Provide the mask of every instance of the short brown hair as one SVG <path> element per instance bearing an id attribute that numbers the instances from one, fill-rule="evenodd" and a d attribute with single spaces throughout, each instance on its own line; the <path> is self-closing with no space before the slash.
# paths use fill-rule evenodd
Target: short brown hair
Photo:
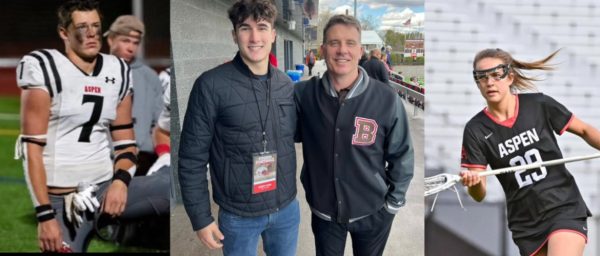
<path id="1" fill-rule="evenodd" d="M 475 69 L 477 62 L 485 58 L 496 58 L 502 60 L 504 64 L 510 65 L 510 70 L 508 71 L 514 73 L 514 81 L 510 88 L 521 90 L 531 90 L 536 88 L 532 81 L 537 81 L 541 80 L 534 77 L 526 76 L 521 70 L 553 70 L 554 66 L 547 64 L 560 50 L 560 48 L 543 59 L 535 61 L 529 62 L 522 61 L 514 59 L 511 54 L 499 48 L 494 49 L 485 49 L 477 53 L 473 61 L 473 69 Z"/>
<path id="2" fill-rule="evenodd" d="M 361 31 L 361 27 L 360 23 L 355 17 L 348 15 L 338 14 L 330 18 L 325 27 L 323 31 L 323 44 L 325 44 L 327 40 L 326 35 L 328 30 L 333 26 L 339 24 L 341 24 L 355 27 L 358 30 L 359 34 L 359 41 L 360 39 Z"/>
<path id="3" fill-rule="evenodd" d="M 71 0 L 66 2 L 59 7 L 57 11 L 58 21 L 59 21 L 58 26 L 60 28 L 67 28 L 72 22 L 72 13 L 76 11 L 91 11 L 96 10 L 102 20 L 102 15 L 100 11 L 98 2 L 94 0 Z"/>
<path id="4" fill-rule="evenodd" d="M 229 18 L 232 23 L 234 30 L 248 18 L 251 17 L 256 21 L 266 20 L 273 26 L 275 22 L 278 12 L 276 7 L 271 0 L 239 0 L 228 10 L 228 14 Z"/>

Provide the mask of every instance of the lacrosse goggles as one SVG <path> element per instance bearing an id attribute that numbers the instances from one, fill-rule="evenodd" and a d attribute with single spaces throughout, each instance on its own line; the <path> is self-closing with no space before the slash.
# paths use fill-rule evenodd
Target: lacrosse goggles
<path id="1" fill-rule="evenodd" d="M 491 78 L 495 81 L 499 81 L 507 77 L 511 68 L 511 64 L 501 64 L 497 66 L 489 69 L 481 70 L 474 70 L 472 71 L 474 79 L 477 84 L 484 82 L 486 82 Z"/>

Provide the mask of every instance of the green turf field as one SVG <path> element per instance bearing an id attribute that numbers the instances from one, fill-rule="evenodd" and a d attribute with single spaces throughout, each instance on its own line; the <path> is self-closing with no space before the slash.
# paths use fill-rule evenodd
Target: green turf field
<path id="1" fill-rule="evenodd" d="M 0 252 L 39 252 L 37 241 L 37 223 L 33 212 L 33 208 L 29 194 L 23 177 L 22 162 L 13 159 L 15 141 L 19 133 L 19 97 L 0 96 L 0 164 L 0 198 L 0 237 Z M 88 248 L 88 252 L 155 252 L 155 250 L 143 248 L 119 246 L 113 243 L 103 241 L 99 239 L 94 239 Z"/>

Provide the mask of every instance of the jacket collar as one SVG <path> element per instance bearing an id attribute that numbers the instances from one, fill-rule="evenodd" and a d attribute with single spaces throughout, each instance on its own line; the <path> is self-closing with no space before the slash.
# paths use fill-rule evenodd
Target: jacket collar
<path id="1" fill-rule="evenodd" d="M 359 76 L 357 80 L 353 85 L 346 97 L 346 100 L 357 96 L 364 92 L 369 85 L 370 79 L 366 71 L 360 66 L 358 66 Z M 326 92 L 331 96 L 337 98 L 338 94 L 335 90 L 331 84 L 329 80 L 329 74 L 327 70 L 323 75 L 322 79 L 322 84 Z"/>
<path id="2" fill-rule="evenodd" d="M 252 72 L 246 64 L 244 63 L 239 51 L 236 54 L 236 55 L 232 61 L 233 65 L 243 74 L 247 76 L 249 78 L 255 78 L 258 77 L 254 74 Z M 269 62 L 268 65 L 268 69 L 267 76 L 269 80 L 272 76 L 274 67 Z"/>

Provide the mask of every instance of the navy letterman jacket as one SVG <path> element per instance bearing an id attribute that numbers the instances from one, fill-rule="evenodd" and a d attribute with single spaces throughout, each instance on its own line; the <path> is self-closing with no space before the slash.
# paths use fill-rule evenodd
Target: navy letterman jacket
<path id="1" fill-rule="evenodd" d="M 304 158 L 301 178 L 311 210 L 320 217 L 341 223 L 348 223 L 375 213 L 385 205 L 390 212 L 396 212 L 405 202 L 405 195 L 413 175 L 414 163 L 414 156 L 406 113 L 400 99 L 391 87 L 369 77 L 361 67 L 358 81 L 348 93 L 346 99 L 340 104 L 335 92 L 329 84 L 327 71 L 321 79 L 314 77 L 307 81 L 296 84 L 295 95 L 296 106 L 298 113 L 298 127 L 296 140 L 302 142 Z"/>
<path id="2" fill-rule="evenodd" d="M 207 175 L 207 164 L 210 163 L 210 176 L 214 201 L 223 209 L 241 216 L 261 216 L 275 212 L 291 203 L 296 198 L 296 159 L 294 141 L 294 134 L 296 126 L 296 113 L 293 98 L 293 84 L 288 76 L 269 65 L 268 81 L 262 81 L 253 75 L 238 53 L 232 61 L 205 72 L 196 80 L 190 94 L 180 139 L 178 172 L 184 206 L 192 224 L 194 230 L 200 230 L 215 220 L 211 214 Z M 267 151 L 277 151 L 277 176 L 276 190 L 252 195 L 252 153 L 263 152 L 261 120 L 266 121 Z M 267 119 L 267 85 L 271 86 L 271 95 L 269 115 Z"/>

